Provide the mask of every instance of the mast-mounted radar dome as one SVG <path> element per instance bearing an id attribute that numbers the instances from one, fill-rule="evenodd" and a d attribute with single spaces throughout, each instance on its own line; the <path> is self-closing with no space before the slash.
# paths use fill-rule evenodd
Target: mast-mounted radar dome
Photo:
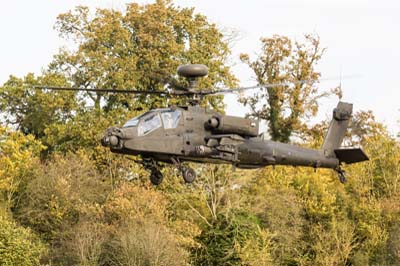
<path id="1" fill-rule="evenodd" d="M 186 65 L 182 65 L 178 67 L 177 72 L 180 76 L 190 79 L 194 79 L 205 76 L 208 74 L 208 67 L 202 64 L 188 64 Z"/>

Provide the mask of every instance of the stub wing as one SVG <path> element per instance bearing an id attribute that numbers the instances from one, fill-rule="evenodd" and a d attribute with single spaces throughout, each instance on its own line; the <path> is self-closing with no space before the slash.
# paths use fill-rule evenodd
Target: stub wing
<path id="1" fill-rule="evenodd" d="M 337 158 L 339 159 L 340 163 L 345 162 L 343 163 L 350 164 L 365 161 L 370 159 L 368 157 L 361 148 L 352 148 L 350 149 L 335 149 L 334 152 Z"/>

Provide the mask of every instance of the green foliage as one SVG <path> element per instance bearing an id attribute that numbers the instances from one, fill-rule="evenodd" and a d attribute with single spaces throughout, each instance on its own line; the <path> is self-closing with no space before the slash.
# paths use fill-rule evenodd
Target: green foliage
<path id="1" fill-rule="evenodd" d="M 107 114 L 101 110 L 95 111 L 80 110 L 76 112 L 74 119 L 63 123 L 61 122 L 50 124 L 45 130 L 46 135 L 43 140 L 51 149 L 51 151 L 64 153 L 70 151 L 74 152 L 79 149 L 87 149 L 89 154 L 91 149 L 93 153 L 97 147 L 100 147 L 100 140 L 106 128 L 111 126 L 118 122 L 112 114 Z M 121 112 L 118 116 L 125 117 Z"/>
<path id="2" fill-rule="evenodd" d="M 365 163 L 345 166 L 350 179 L 346 185 L 338 185 L 337 176 L 330 171 L 287 167 L 265 168 L 254 171 L 231 171 L 230 167 L 201 165 L 196 183 L 190 186 L 183 184 L 177 173 L 168 168 L 163 171 L 167 178 L 160 187 L 153 187 L 140 179 L 131 184 L 115 178 L 124 176 L 124 172 L 118 171 L 118 165 L 131 169 L 119 161 L 113 162 L 110 171 L 98 171 L 97 160 L 93 153 L 84 149 L 63 156 L 54 154 L 41 164 L 37 158 L 43 146 L 31 136 L 3 129 L 1 146 L 2 150 L 2 184 L 12 184 L 5 177 L 24 181 L 14 187 L 11 199 L 12 214 L 15 219 L 35 232 L 49 245 L 49 252 L 42 257 L 43 262 L 54 265 L 184 265 L 190 263 L 194 265 L 396 265 L 399 261 L 399 240 L 400 208 L 398 204 L 400 197 L 397 163 L 400 157 L 398 153 L 398 141 L 385 134 L 372 134 L 363 140 L 371 160 Z M 140 170 L 137 174 L 144 175 Z"/>
<path id="3" fill-rule="evenodd" d="M 179 246 L 176 236 L 169 231 L 165 226 L 155 223 L 150 220 L 137 220 L 119 229 L 113 237 L 107 244 L 100 265 L 136 265 L 141 266 L 152 265 L 156 266 L 161 265 L 186 265 L 188 252 Z"/>
<path id="4" fill-rule="evenodd" d="M 247 54 L 241 54 L 240 59 L 252 69 L 259 84 L 275 84 L 288 83 L 288 85 L 275 87 L 261 88 L 259 92 L 250 97 L 242 97 L 240 101 L 251 108 L 250 116 L 268 121 L 268 129 L 272 139 L 277 141 L 288 142 L 293 133 L 304 132 L 307 127 L 304 123 L 304 118 L 309 118 L 316 115 L 318 108 L 318 100 L 322 97 L 329 96 L 327 92 L 321 93 L 315 85 L 318 81 L 321 74 L 314 69 L 324 53 L 325 49 L 321 48 L 319 36 L 305 35 L 303 41 L 294 41 L 284 36 L 274 35 L 273 37 L 260 39 L 262 44 L 260 55 L 253 62 Z"/>
<path id="5" fill-rule="evenodd" d="M 270 233 L 270 240 L 274 247 L 270 251 L 275 265 L 288 265 L 295 264 L 302 260 L 302 255 L 304 251 L 304 247 L 306 243 L 303 238 L 303 232 L 307 222 L 301 199 L 297 195 L 296 190 L 289 188 L 286 189 L 282 187 L 278 189 L 274 188 L 270 188 L 262 193 L 255 193 L 254 197 L 249 199 L 251 203 L 251 209 L 258 217 L 263 228 L 267 228 Z"/>
<path id="6" fill-rule="evenodd" d="M 14 206 L 14 202 L 17 201 L 16 197 L 19 192 L 21 192 L 31 177 L 32 169 L 38 162 L 38 155 L 45 147 L 31 135 L 25 135 L 20 132 L 11 130 L 1 127 L 0 128 L 0 200 L 4 199 L 7 204 L 7 208 L 10 208 Z"/>
<path id="7" fill-rule="evenodd" d="M 151 189 L 127 184 L 123 184 L 115 190 L 104 205 L 102 218 L 104 223 L 108 225 L 107 238 L 103 239 L 103 243 L 100 255 L 98 261 L 98 265 L 185 265 L 188 256 L 187 251 L 182 247 L 190 236 L 185 236 L 184 231 L 192 231 L 191 228 L 179 228 L 181 234 L 177 235 L 176 230 L 178 225 L 173 222 L 169 220 L 167 209 L 168 202 L 164 196 L 158 192 Z M 186 224 L 186 226 L 195 226 L 190 224 Z M 180 226 L 185 224 L 179 223 Z"/>
<path id="8" fill-rule="evenodd" d="M 34 166 L 34 174 L 31 180 L 23 191 L 18 203 L 14 210 L 17 219 L 34 230 L 39 233 L 42 238 L 46 240 L 54 240 L 61 236 L 58 234 L 76 223 L 83 216 L 89 211 L 89 216 L 91 208 L 87 209 L 89 205 L 94 208 L 99 204 L 105 201 L 108 191 L 111 191 L 111 186 L 104 177 L 97 172 L 93 164 L 86 155 L 81 153 L 77 155 L 70 154 L 66 157 L 56 155 L 48 164 L 39 164 Z"/>
<path id="9" fill-rule="evenodd" d="M 367 144 L 369 138 L 374 137 L 381 135 L 382 136 L 389 137 L 386 127 L 382 124 L 376 121 L 373 113 L 370 109 L 369 111 L 359 111 L 354 114 L 351 121 L 350 125 L 350 129 L 347 136 L 347 142 L 353 145 L 360 145 Z"/>
<path id="10" fill-rule="evenodd" d="M 0 110 L 3 122 L 19 129 L 26 134 L 32 134 L 41 140 L 44 145 L 48 147 L 47 153 L 73 151 L 78 147 L 90 150 L 97 148 L 99 136 L 107 126 L 118 124 L 142 111 L 155 107 L 163 107 L 167 104 L 183 104 L 184 100 L 153 96 L 139 96 L 135 98 L 130 95 L 95 93 L 51 92 L 33 89 L 37 85 L 95 87 L 100 88 L 163 90 L 168 83 L 183 83 L 175 78 L 176 69 L 179 65 L 189 63 L 204 63 L 210 68 L 209 75 L 199 83 L 201 88 L 212 88 L 217 85 L 233 86 L 236 81 L 226 63 L 230 52 L 227 41 L 216 25 L 209 22 L 206 17 L 195 13 L 193 9 L 175 7 L 170 1 L 159 1 L 147 5 L 129 4 L 124 12 L 98 8 L 93 17 L 88 7 L 78 7 L 73 11 L 59 15 L 56 26 L 61 36 L 70 39 L 77 45 L 72 51 L 61 50 L 42 76 L 34 77 L 32 73 L 21 79 L 12 76 L 0 89 Z M 203 104 L 209 104 L 222 111 L 223 105 L 221 96 L 208 97 Z"/>
<path id="11" fill-rule="evenodd" d="M 54 265 L 133 265 L 180 265 L 185 265 L 188 257 L 188 249 L 195 245 L 194 237 L 199 234 L 196 225 L 186 221 L 178 220 L 170 220 L 169 213 L 167 209 L 168 201 L 162 194 L 150 188 L 137 186 L 123 182 L 113 183 L 109 175 L 103 175 L 97 171 L 93 163 L 84 152 L 80 151 L 77 155 L 69 154 L 65 156 L 56 155 L 45 164 L 36 165 L 31 178 L 23 190 L 18 192 L 22 195 L 13 210 L 15 219 L 37 232 L 41 238 L 52 246 L 48 255 L 43 258 L 45 262 Z"/>
<path id="12" fill-rule="evenodd" d="M 31 232 L 31 230 L 19 226 L 14 222 L 8 220 L 0 215 L 0 265 L 7 266 L 13 266 L 17 265 L 22 266 L 37 266 L 41 265 L 39 261 L 41 256 L 46 251 L 45 247 L 38 237 Z"/>
<path id="13" fill-rule="evenodd" d="M 363 145 L 371 161 L 345 167 L 349 177 L 345 186 L 339 185 L 336 174 L 331 171 L 284 167 L 232 171 L 228 166 L 202 164 L 195 166 L 198 176 L 194 184 L 185 184 L 175 170 L 167 167 L 163 169 L 165 180 L 159 187 L 150 186 L 144 170 L 124 157 L 112 154 L 99 145 L 100 136 L 107 126 L 121 123 L 149 108 L 185 102 L 180 100 L 150 97 L 40 91 L 33 89 L 34 85 L 85 86 L 163 90 L 178 66 L 184 63 L 204 63 L 210 67 L 210 75 L 200 83 L 201 88 L 210 88 L 216 85 L 232 85 L 236 82 L 225 62 L 229 54 L 228 43 L 217 27 L 192 9 L 175 7 L 169 0 L 160 0 L 148 5 L 129 4 L 124 11 L 99 9 L 94 13 L 84 6 L 58 16 L 56 27 L 63 37 L 72 39 L 76 46 L 72 51 L 62 50 L 42 76 L 11 77 L 0 89 L 0 109 L 2 122 L 12 128 L 0 127 L 0 265 L 40 265 L 85 265 L 312 265 L 400 265 L 400 202 L 399 140 L 390 137 L 384 126 L 374 120 L 372 112 L 357 112 L 345 143 Z M 254 62 L 245 54 L 240 58 L 253 69 L 260 84 L 306 80 L 311 82 L 261 90 L 260 94 L 243 100 L 253 111 L 252 115 L 268 120 L 273 139 L 287 142 L 294 132 L 305 136 L 303 146 L 321 147 L 327 121 L 308 129 L 303 120 L 316 114 L 319 98 L 327 94 L 320 93 L 315 85 L 320 75 L 314 68 L 323 53 L 317 36 L 306 35 L 304 41 L 294 42 L 283 36 L 262 39 L 262 53 Z M 221 109 L 221 98 L 210 98 L 202 102 Z M 181 84 L 182 80 L 174 77 L 174 82 Z M 130 183 L 122 178 L 133 178 Z"/>
<path id="14" fill-rule="evenodd" d="M 99 8 L 92 17 L 87 7 L 78 7 L 73 11 L 59 15 L 56 26 L 62 36 L 72 40 L 77 44 L 77 49 L 71 52 L 64 50 L 56 56 L 51 66 L 52 71 L 66 75 L 77 86 L 91 86 L 103 88 L 131 88 L 155 90 L 162 90 L 175 73 L 178 66 L 182 64 L 193 63 L 202 63 L 207 65 L 210 69 L 208 77 L 202 80 L 200 86 L 204 88 L 211 88 L 216 85 L 232 85 L 235 80 L 225 62 L 230 52 L 228 45 L 222 34 L 215 25 L 207 21 L 206 17 L 195 13 L 193 9 L 176 7 L 169 1 L 157 1 L 153 4 L 141 5 L 134 3 L 128 4 L 124 12 Z M 101 102 L 105 104 L 104 109 L 109 110 L 122 106 L 130 108 L 144 108 L 165 106 L 166 98 L 141 96 L 138 101 L 132 101 L 131 95 L 106 95 L 98 93 L 85 93 L 93 101 L 96 108 L 100 108 Z M 214 107 L 222 107 L 222 102 L 220 97 L 208 99 Z"/>
<path id="15" fill-rule="evenodd" d="M 193 255 L 193 263 L 196 265 L 242 265 L 242 258 L 249 263 L 254 261 L 251 252 L 259 253 L 258 255 L 269 248 L 270 238 L 267 232 L 260 229 L 257 217 L 243 210 L 231 210 L 230 214 L 225 216 L 221 215 L 218 219 L 214 221 L 211 227 L 203 231 L 198 240 L 201 245 L 200 249 L 196 249 Z M 268 256 L 268 253 L 262 255 Z M 264 258 L 268 261 L 268 257 Z M 261 263 L 259 265 L 266 265 Z"/>
<path id="16" fill-rule="evenodd" d="M 27 74 L 23 79 L 10 76 L 9 80 L 0 87 L 0 111 L 4 116 L 3 120 L 6 125 L 11 125 L 17 128 L 25 134 L 31 134 L 38 138 L 44 137 L 46 127 L 56 122 L 62 123 L 68 121 L 72 115 L 72 110 L 77 109 L 77 103 L 71 93 L 57 92 L 47 92 L 33 88 L 33 86 L 46 85 L 50 84 L 54 86 L 68 86 L 65 76 L 54 74 L 46 74 L 37 78 L 32 74 Z"/>

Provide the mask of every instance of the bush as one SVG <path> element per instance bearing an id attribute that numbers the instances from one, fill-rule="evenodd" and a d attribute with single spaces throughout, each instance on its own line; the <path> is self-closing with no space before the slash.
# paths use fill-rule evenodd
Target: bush
<path id="1" fill-rule="evenodd" d="M 0 265 L 5 266 L 27 266 L 40 265 L 39 260 L 45 249 L 44 245 L 40 241 L 37 236 L 33 234 L 30 230 L 17 225 L 15 222 L 10 221 L 5 218 L 0 216 Z"/>
<path id="2" fill-rule="evenodd" d="M 100 265 L 117 265 L 124 266 L 135 265 L 140 266 L 183 265 L 187 265 L 188 253 L 183 247 L 187 241 L 183 234 L 177 234 L 173 221 L 169 221 L 167 209 L 168 201 L 162 194 L 152 189 L 140 187 L 129 184 L 125 184 L 115 190 L 105 205 L 105 220 L 110 227 L 109 232 L 110 238 L 104 242 L 103 254 L 100 259 Z"/>

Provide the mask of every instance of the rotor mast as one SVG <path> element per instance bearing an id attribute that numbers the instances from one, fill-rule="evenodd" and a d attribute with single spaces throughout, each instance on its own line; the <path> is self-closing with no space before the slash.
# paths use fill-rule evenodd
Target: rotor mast
<path id="1" fill-rule="evenodd" d="M 186 78 L 189 84 L 187 88 L 186 89 L 187 91 L 192 93 L 192 99 L 191 104 L 195 105 L 199 105 L 199 104 L 202 99 L 202 94 L 196 92 L 200 92 L 198 90 L 198 86 L 199 78 L 202 77 L 206 76 L 208 73 L 208 67 L 202 64 L 188 64 L 186 65 L 182 65 L 178 67 L 177 72 L 179 76 Z"/>

